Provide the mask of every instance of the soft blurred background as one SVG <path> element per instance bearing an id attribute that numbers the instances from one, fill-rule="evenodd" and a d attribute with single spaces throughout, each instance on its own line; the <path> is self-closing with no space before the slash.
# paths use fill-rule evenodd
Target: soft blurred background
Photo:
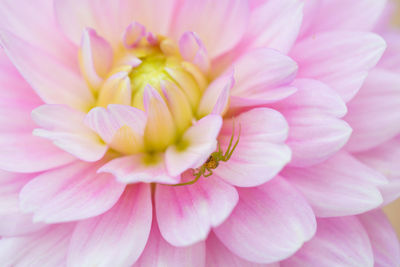
<path id="1" fill-rule="evenodd" d="M 398 200 L 389 205 L 384 209 L 390 220 L 392 224 L 395 228 L 400 239 L 400 199 L 398 199 Z M 400 27 L 400 0 L 395 0 L 397 3 L 397 13 L 394 19 L 394 24 L 398 27 Z"/>

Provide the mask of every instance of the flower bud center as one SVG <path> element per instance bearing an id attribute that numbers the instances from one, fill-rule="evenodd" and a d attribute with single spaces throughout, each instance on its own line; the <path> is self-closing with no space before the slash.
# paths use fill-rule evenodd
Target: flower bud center
<path id="1" fill-rule="evenodd" d="M 179 142 L 181 136 L 191 125 L 196 115 L 202 94 L 208 84 L 206 77 L 194 64 L 184 61 L 180 54 L 177 46 L 172 40 L 159 36 L 157 41 L 150 42 L 145 37 L 134 47 L 125 49 L 120 58 L 116 62 L 113 70 L 99 91 L 98 106 L 106 107 L 110 104 L 120 104 L 129 105 L 147 112 L 147 124 L 144 135 L 144 150 L 154 152 L 162 152 L 170 145 Z"/>

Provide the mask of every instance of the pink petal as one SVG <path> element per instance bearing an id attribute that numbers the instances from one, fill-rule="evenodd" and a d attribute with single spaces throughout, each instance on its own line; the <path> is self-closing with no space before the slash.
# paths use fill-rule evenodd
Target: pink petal
<path id="1" fill-rule="evenodd" d="M 149 32 L 151 32 L 167 36 L 169 34 L 171 26 L 176 14 L 178 8 L 180 4 L 180 0 L 156 0 L 136 1 L 132 1 L 128 0 L 126 1 L 132 3 L 132 8 L 133 14 L 132 18 L 137 21 L 146 26 Z"/>
<path id="2" fill-rule="evenodd" d="M 0 213 L 1 215 L 19 212 L 19 193 L 23 186 L 31 180 L 31 179 L 35 177 L 35 174 L 21 174 L 8 172 L 4 171 L 0 171 Z"/>
<path id="3" fill-rule="evenodd" d="M 175 11 L 177 0 L 164 0 L 132 1 L 128 0 L 108 1 L 95 1 L 85 0 L 77 2 L 73 0 L 56 0 L 54 4 L 56 17 L 63 30 L 69 38 L 78 45 L 83 28 L 89 27 L 93 28 L 102 36 L 112 43 L 113 47 L 117 48 L 125 29 L 132 21 L 136 21 L 146 26 L 149 31 L 164 35 L 167 35 L 172 19 L 173 12 Z"/>
<path id="4" fill-rule="evenodd" d="M 146 119 L 147 121 L 146 115 L 143 111 L 133 107 L 127 105 L 110 104 L 107 108 L 109 113 L 119 125 L 121 127 L 125 125 L 130 127 L 135 134 L 139 136 L 143 136 L 146 124 Z"/>
<path id="5" fill-rule="evenodd" d="M 20 194 L 21 207 L 24 212 L 34 212 L 34 221 L 40 221 L 48 223 L 64 222 L 89 218 L 103 213 L 108 210 L 117 202 L 124 190 L 125 185 L 116 182 L 113 176 L 106 174 L 97 174 L 96 171 L 100 164 L 89 164 L 82 162 L 77 162 L 67 166 L 43 173 L 25 185 Z"/>
<path id="6" fill-rule="evenodd" d="M 46 225 L 39 223 L 32 223 L 32 215 L 21 214 L 19 206 L 19 193 L 23 186 L 33 178 L 35 174 L 28 174 L 30 175 L 13 173 L 0 171 L 0 235 L 4 237 L 23 235 L 31 233 L 41 229 Z"/>
<path id="7" fill-rule="evenodd" d="M 206 261 L 206 265 L 204 266 L 211 267 L 279 267 L 279 263 L 269 264 L 260 264 L 247 261 L 239 257 L 227 249 L 217 238 L 214 233 L 211 233 L 207 239 L 206 248 L 207 248 Z"/>
<path id="8" fill-rule="evenodd" d="M 191 246 L 181 247 L 175 247 L 171 245 L 166 241 L 162 237 L 158 228 L 156 220 L 153 220 L 150 236 L 145 249 L 137 262 L 132 267 L 142 267 L 163 266 L 167 264 L 171 266 L 181 266 L 200 267 L 204 267 L 205 261 L 205 242 L 199 242 Z"/>
<path id="9" fill-rule="evenodd" d="M 193 63 L 196 65 L 205 73 L 207 72 L 210 66 L 210 62 L 207 51 L 204 45 L 200 39 L 195 32 L 187 32 L 182 35 L 179 41 L 179 46 L 181 55 L 185 60 Z"/>
<path id="10" fill-rule="evenodd" d="M 318 225 L 317 232 L 313 239 L 305 244 L 294 256 L 285 261 L 281 262 L 281 267 L 287 267 L 296 266 L 300 267 L 313 266 L 344 266 L 349 267 L 370 266 L 374 266 L 374 260 L 370 243 L 368 236 L 365 230 L 356 217 L 339 217 L 341 218 L 318 219 Z"/>
<path id="11" fill-rule="evenodd" d="M 182 5 L 178 11 L 176 20 L 173 26 L 173 32 L 177 39 L 186 31 L 192 31 L 197 33 L 207 49 L 211 58 L 213 58 L 233 48 L 240 40 L 245 32 L 249 17 L 249 8 L 246 0 L 221 0 L 217 2 L 211 0 L 199 1 L 193 0 L 183 1 Z"/>
<path id="12" fill-rule="evenodd" d="M 157 186 L 155 196 L 155 201 L 158 223 L 162 235 L 166 241 L 175 246 L 187 246 L 206 239 L 211 227 L 215 227 L 221 224 L 230 214 L 238 201 L 238 196 L 235 188 L 216 178 L 204 178 L 192 185 L 172 187 L 174 186 Z"/>
<path id="13" fill-rule="evenodd" d="M 395 30 L 387 32 L 389 33 L 382 34 L 383 37 L 387 43 L 388 46 L 381 60 L 379 61 L 378 66 L 385 69 L 399 72 L 400 70 L 400 37 L 397 29 Z M 388 27 L 386 26 L 385 30 Z"/>
<path id="14" fill-rule="evenodd" d="M 355 152 L 368 150 L 389 140 L 400 133 L 400 78 L 397 73 L 393 73 L 382 69 L 376 69 L 371 72 L 359 93 L 349 104 L 349 112 L 345 118 L 353 129 L 353 133 L 346 148 L 350 151 Z"/>
<path id="15" fill-rule="evenodd" d="M 249 48 L 264 47 L 275 49 L 283 53 L 287 53 L 290 49 L 295 41 L 299 32 L 302 20 L 302 13 L 303 5 L 302 1 L 296 0 L 271 0 L 269 1 L 265 1 L 256 8 L 253 9 L 250 18 L 250 23 L 249 28 L 246 33 L 245 42 L 250 44 Z"/>
<path id="16" fill-rule="evenodd" d="M 294 109 L 282 111 L 288 121 L 290 128 L 289 136 L 287 144 L 289 145 L 293 153 L 293 157 L 290 163 L 291 166 L 301 167 L 308 166 L 322 162 L 341 149 L 347 142 L 351 134 L 352 130 L 346 122 L 331 115 L 316 107 L 314 108 Z"/>
<path id="17" fill-rule="evenodd" d="M 170 184 L 174 184 L 179 182 L 180 178 L 179 176 L 170 176 L 166 170 L 164 161 L 162 159 L 161 155 L 157 155 L 156 159 L 160 160 L 157 163 L 148 165 L 146 163 L 146 155 L 139 154 L 137 155 L 128 156 L 124 157 L 120 157 L 112 160 L 98 170 L 99 173 L 109 173 L 116 177 L 119 182 L 126 183 L 136 183 L 141 182 L 150 183 L 154 182 L 159 183 Z"/>
<path id="18" fill-rule="evenodd" d="M 338 151 L 345 145 L 351 133 L 351 129 L 347 123 L 337 118 L 343 116 L 347 111 L 346 106 L 337 93 L 322 83 L 315 80 L 307 79 L 298 79 L 292 84 L 299 89 L 295 94 L 273 105 L 273 108 L 282 112 L 290 125 L 290 129 L 288 143 L 293 151 L 292 166 L 307 166 L 319 163 L 325 160 Z"/>
<path id="19" fill-rule="evenodd" d="M 86 29 L 83 31 L 79 53 L 79 60 L 81 71 L 84 76 L 89 84 L 95 88 L 99 88 L 102 84 L 104 79 L 109 73 L 111 69 L 113 62 L 113 52 L 111 47 L 109 43 L 97 34 L 95 30 L 91 29 Z"/>
<path id="20" fill-rule="evenodd" d="M 216 114 L 221 114 L 225 112 L 229 106 L 228 107 L 229 102 L 229 98 L 230 92 L 233 87 L 235 83 L 234 77 L 233 75 L 233 71 L 228 71 L 226 74 L 222 75 L 214 80 L 207 88 L 204 93 L 201 99 L 197 112 L 198 117 L 203 117 L 211 113 Z M 227 101 L 224 101 L 225 96 Z"/>
<path id="21" fill-rule="evenodd" d="M 282 172 L 282 176 L 286 177 L 288 181 L 300 191 L 304 196 L 313 209 L 317 216 L 322 217 L 347 216 L 362 213 L 377 207 L 382 203 L 382 197 L 379 191 L 378 186 L 386 183 L 386 178 L 376 171 L 364 165 L 349 154 L 345 152 L 339 152 L 323 163 L 307 168 L 288 168 Z"/>
<path id="22" fill-rule="evenodd" d="M 317 34 L 321 32 L 337 30 L 364 31 L 371 31 L 383 12 L 386 2 L 385 0 L 354 0 L 350 2 L 346 0 L 339 0 L 337 1 L 317 1 L 317 9 L 314 10 L 314 14 L 311 26 L 307 31 L 308 35 Z M 307 6 L 309 1 L 305 1 Z"/>
<path id="23" fill-rule="evenodd" d="M 30 116 L 30 112 L 36 107 L 43 103 L 40 99 L 34 92 L 28 83 L 24 80 L 8 58 L 3 49 L 0 49 L 0 132 L 31 132 L 36 125 L 35 125 Z"/>
<path id="24" fill-rule="evenodd" d="M 43 267 L 64 266 L 68 250 L 69 243 L 73 228 L 74 228 L 74 224 L 63 224 L 59 225 L 50 226 L 43 230 L 32 235 L 28 235 L 21 237 L 2 238 L 0 241 L 0 260 L 4 266 L 39 266 Z"/>
<path id="25" fill-rule="evenodd" d="M 217 147 L 217 138 L 222 125 L 222 118 L 218 115 L 208 115 L 198 121 L 184 133 L 181 142 L 188 142 L 188 147 L 183 150 L 176 146 L 171 146 L 166 150 L 165 157 L 166 167 L 170 176 L 178 176 L 187 169 L 200 167 L 209 157 L 211 153 L 215 151 Z"/>
<path id="26" fill-rule="evenodd" d="M 366 77 L 370 69 L 373 68 L 381 57 L 386 47 L 385 42 L 382 38 L 377 35 L 371 33 L 355 32 L 329 32 L 325 33 L 321 33 L 305 39 L 295 45 L 291 52 L 291 55 L 299 65 L 299 77 L 308 78 L 313 78 L 323 82 L 333 89 L 337 91 L 346 102 L 353 98 L 360 88 Z"/>
<path id="27" fill-rule="evenodd" d="M 72 67 L 77 67 L 76 56 L 76 47 L 73 46 L 59 29 L 54 16 L 53 1 L 41 0 L 36 1 L 16 0 L 5 0 L 0 2 L 0 28 L 13 33 L 17 36 L 36 47 L 40 47 L 47 52 L 65 64 Z"/>
<path id="28" fill-rule="evenodd" d="M 64 105 L 43 105 L 32 112 L 32 119 L 43 129 L 37 129 L 32 133 L 37 136 L 49 139 L 58 147 L 84 161 L 96 161 L 101 159 L 108 149 L 106 145 L 102 143 L 96 134 L 88 127 L 84 123 L 85 113 L 73 109 Z"/>
<path id="29" fill-rule="evenodd" d="M 264 183 L 271 179 L 289 162 L 291 155 L 290 149 L 284 143 L 288 134 L 288 126 L 283 116 L 274 110 L 265 108 L 257 108 L 242 114 L 232 120 L 225 120 L 221 133 L 220 140 L 222 151 L 226 152 L 229 142 L 234 133 L 234 143 L 236 142 L 239 132 L 238 128 L 240 127 L 240 137 L 238 145 L 234 151 L 231 158 L 226 162 L 221 161 L 214 172 L 218 176 L 227 182 L 236 186 L 247 187 L 256 186 Z M 235 124 L 235 133 L 232 132 Z"/>
<path id="30" fill-rule="evenodd" d="M 297 64 L 290 58 L 272 49 L 257 49 L 246 54 L 234 63 L 236 85 L 231 89 L 232 99 L 231 106 L 247 106 L 258 105 L 275 102 L 285 98 L 296 90 L 288 87 L 296 75 L 297 69 Z M 240 98 L 239 102 L 236 98 Z"/>
<path id="31" fill-rule="evenodd" d="M 124 34 L 123 39 L 123 43 L 126 49 L 130 49 L 133 48 L 138 45 L 142 38 L 144 38 L 146 34 L 146 27 L 141 24 L 136 22 L 132 22 L 125 31 Z"/>
<path id="32" fill-rule="evenodd" d="M 146 244 L 150 232 L 152 216 L 152 209 L 150 185 L 142 184 L 140 185 L 128 187 L 117 203 L 108 211 L 104 214 L 78 223 L 72 236 L 68 258 L 68 266 L 131 266 L 140 256 Z"/>
<path id="33" fill-rule="evenodd" d="M 174 123 L 172 115 L 166 103 L 159 93 L 154 88 L 149 85 L 147 85 L 144 92 L 143 100 L 148 120 L 146 125 L 144 138 L 148 148 L 156 150 L 161 150 L 165 148 L 174 141 L 176 133 L 176 129 Z"/>
<path id="34" fill-rule="evenodd" d="M 31 132 L 26 133 L 4 133 L 0 134 L 0 169 L 12 172 L 19 172 L 26 173 L 43 171 L 64 165 L 76 160 L 76 158 L 58 148 L 50 141 L 39 137 L 33 136 Z"/>
<path id="35" fill-rule="evenodd" d="M 23 76 L 34 89 L 39 96 L 47 103 L 53 104 L 65 104 L 78 109 L 85 111 L 94 103 L 94 99 L 92 95 L 77 70 L 65 64 L 46 52 L 21 39 L 10 32 L 2 30 L 0 36 L 1 43 L 12 60 Z"/>
<path id="36" fill-rule="evenodd" d="M 384 199 L 384 204 L 387 204 L 397 199 L 400 195 L 400 138 L 398 137 L 370 150 L 360 153 L 355 154 L 355 157 L 366 165 L 371 167 L 378 171 L 387 177 L 389 181 L 388 183 L 380 186 L 380 190 Z"/>
<path id="37" fill-rule="evenodd" d="M 230 90 L 229 86 L 226 86 L 223 90 L 219 96 L 215 105 L 211 113 L 211 114 L 223 116 L 229 107 L 230 95 Z"/>
<path id="38" fill-rule="evenodd" d="M 390 223 L 383 212 L 379 210 L 376 210 L 371 212 L 363 214 L 358 217 L 361 223 L 365 229 L 369 237 L 372 248 L 374 255 L 374 260 L 375 266 L 379 267 L 390 266 L 396 266 L 400 261 L 400 244 L 395 232 Z"/>
<path id="39" fill-rule="evenodd" d="M 121 126 L 115 118 L 111 114 L 107 109 L 100 107 L 96 107 L 91 110 L 86 116 L 83 122 L 94 131 L 107 143 L 111 142 L 114 135 Z"/>
<path id="40" fill-rule="evenodd" d="M 320 113 L 328 114 L 340 118 L 344 116 L 347 112 L 347 108 L 346 105 L 339 95 L 339 94 L 325 84 L 317 80 L 309 79 L 296 79 L 292 84 L 298 89 L 296 93 L 283 100 L 273 104 L 273 108 L 283 112 L 292 110 L 301 109 L 311 109 L 315 110 Z"/>
<path id="41" fill-rule="evenodd" d="M 5 214 L 0 215 L 0 235 L 3 237 L 10 237 L 23 236 L 31 234 L 39 231 L 48 226 L 47 224 L 41 223 L 33 223 L 33 216 L 29 214 L 23 214 L 20 212 L 13 213 Z"/>
<path id="42" fill-rule="evenodd" d="M 240 257 L 249 261 L 260 263 L 271 263 L 286 258 L 299 249 L 305 241 L 309 240 L 315 234 L 316 224 L 314 214 L 303 197 L 281 178 L 278 177 L 273 180 L 259 187 L 253 188 L 240 188 L 239 193 L 240 201 L 228 219 L 214 231 L 227 248 Z"/>

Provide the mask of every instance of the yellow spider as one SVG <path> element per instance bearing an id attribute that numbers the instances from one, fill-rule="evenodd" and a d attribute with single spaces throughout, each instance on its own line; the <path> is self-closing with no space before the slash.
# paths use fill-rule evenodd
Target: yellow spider
<path id="1" fill-rule="evenodd" d="M 172 185 L 174 186 L 178 186 L 191 185 L 197 182 L 201 177 L 201 176 L 205 177 L 209 177 L 213 174 L 213 170 L 218 167 L 220 161 L 227 162 L 231 157 L 239 142 L 241 129 L 241 127 L 239 124 L 239 131 L 238 138 L 232 148 L 232 146 L 235 133 L 235 127 L 233 123 L 233 130 L 228 147 L 225 153 L 223 152 L 219 143 L 218 144 L 218 151 L 212 153 L 204 164 L 197 169 L 193 169 L 193 173 L 194 179 L 188 182 Z M 209 172 L 206 174 L 207 170 Z"/>

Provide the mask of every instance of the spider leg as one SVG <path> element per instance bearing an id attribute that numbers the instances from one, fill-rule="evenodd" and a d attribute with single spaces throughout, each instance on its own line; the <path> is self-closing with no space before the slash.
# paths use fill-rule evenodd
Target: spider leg
<path id="1" fill-rule="evenodd" d="M 212 175 L 213 175 L 213 171 L 209 168 L 205 168 L 210 172 L 208 174 L 204 174 L 204 177 L 208 177 Z"/>
<path id="2" fill-rule="evenodd" d="M 235 133 L 235 124 L 233 121 L 233 128 L 232 133 L 228 147 L 224 155 L 223 154 L 223 159 L 224 159 L 229 155 L 230 151 L 233 141 L 233 140 Z"/>
<path id="3" fill-rule="evenodd" d="M 199 180 L 201 176 L 201 172 L 199 172 L 195 178 L 195 179 L 192 180 L 188 182 L 178 184 L 170 185 L 173 186 L 178 186 L 191 185 L 195 183 Z"/>
<path id="4" fill-rule="evenodd" d="M 231 157 L 239 142 L 241 131 L 241 126 L 239 123 L 239 132 L 237 140 L 232 149 L 225 160 L 226 161 L 228 161 Z"/>

